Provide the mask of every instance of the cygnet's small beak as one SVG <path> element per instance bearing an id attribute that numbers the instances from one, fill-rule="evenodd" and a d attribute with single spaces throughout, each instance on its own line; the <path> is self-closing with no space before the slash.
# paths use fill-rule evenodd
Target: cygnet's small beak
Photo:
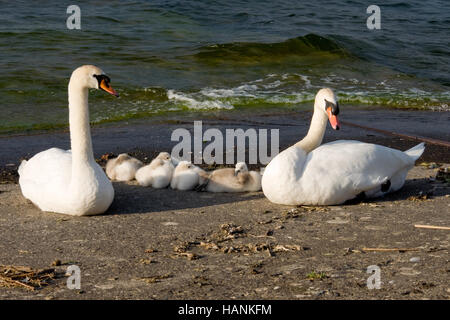
<path id="1" fill-rule="evenodd" d="M 237 176 L 240 171 L 241 170 L 235 170 L 234 175 L 235 176 Z"/>
<path id="2" fill-rule="evenodd" d="M 103 79 L 100 84 L 100 88 L 105 91 L 117 97 L 119 97 L 119 95 L 107 82 Z"/>
<path id="3" fill-rule="evenodd" d="M 328 115 L 329 121 L 331 125 L 334 130 L 339 130 L 340 128 L 340 124 L 337 115 L 333 115 L 332 111 L 332 107 L 328 107 L 326 110 Z"/>

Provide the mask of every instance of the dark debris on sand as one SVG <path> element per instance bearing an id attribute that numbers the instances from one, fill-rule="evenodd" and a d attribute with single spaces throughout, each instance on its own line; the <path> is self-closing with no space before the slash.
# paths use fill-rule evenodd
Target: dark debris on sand
<path id="1" fill-rule="evenodd" d="M 4 287 L 13 288 L 15 287 L 24 288 L 32 291 L 39 288 L 49 285 L 50 282 L 55 279 L 55 271 L 53 268 L 47 269 L 34 269 L 30 267 L 24 266 L 0 265 L 0 286 Z"/>

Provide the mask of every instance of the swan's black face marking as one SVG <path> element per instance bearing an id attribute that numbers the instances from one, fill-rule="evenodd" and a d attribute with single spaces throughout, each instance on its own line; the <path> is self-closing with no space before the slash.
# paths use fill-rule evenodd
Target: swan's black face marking
<path id="1" fill-rule="evenodd" d="M 391 184 L 390 180 L 388 180 L 381 185 L 381 191 L 383 192 L 385 192 L 389 191 Z"/>
<path id="2" fill-rule="evenodd" d="M 110 78 L 107 76 L 103 74 L 102 75 L 98 75 L 94 74 L 93 77 L 95 77 L 97 79 L 98 83 L 98 89 L 100 89 L 117 97 L 119 97 L 119 96 L 115 90 L 110 86 Z"/>
<path id="3" fill-rule="evenodd" d="M 339 106 L 337 101 L 336 104 L 335 104 L 325 99 L 324 98 L 325 102 L 325 110 L 326 110 L 331 107 L 331 111 L 332 115 L 333 115 L 337 116 L 339 113 Z"/>
<path id="4" fill-rule="evenodd" d="M 110 78 L 108 76 L 101 74 L 103 75 L 98 75 L 94 74 L 93 77 L 95 77 L 97 79 L 98 83 L 98 88 L 101 89 L 101 84 L 103 80 L 105 84 L 108 87 L 110 87 L 109 82 L 110 84 Z"/>

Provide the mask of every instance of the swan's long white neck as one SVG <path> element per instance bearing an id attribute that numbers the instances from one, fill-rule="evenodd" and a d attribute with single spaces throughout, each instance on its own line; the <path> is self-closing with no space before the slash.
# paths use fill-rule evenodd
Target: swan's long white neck
<path id="1" fill-rule="evenodd" d="M 328 118 L 325 112 L 321 112 L 316 110 L 318 109 L 316 105 L 318 99 L 316 99 L 314 108 L 314 112 L 308 133 L 303 139 L 295 144 L 296 147 L 303 149 L 307 154 L 319 146 L 322 142 L 323 138 L 326 128 Z"/>
<path id="2" fill-rule="evenodd" d="M 88 88 L 80 84 L 77 79 L 72 77 L 69 84 L 69 117 L 71 142 L 72 158 L 72 170 L 73 176 L 75 176 L 80 167 L 85 167 L 87 163 L 94 161 L 93 151 L 91 137 L 89 119 L 88 94 Z"/>

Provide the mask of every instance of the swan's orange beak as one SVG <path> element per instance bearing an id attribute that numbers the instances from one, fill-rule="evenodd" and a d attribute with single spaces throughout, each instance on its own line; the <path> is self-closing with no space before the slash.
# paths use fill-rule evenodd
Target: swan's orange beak
<path id="1" fill-rule="evenodd" d="M 117 97 L 119 97 L 119 95 L 107 82 L 103 79 L 102 81 L 101 79 L 100 87 L 101 89 Z"/>
<path id="2" fill-rule="evenodd" d="M 340 128 L 340 124 L 337 116 L 332 114 L 332 107 L 328 107 L 326 110 L 329 118 L 329 121 L 331 125 L 334 130 L 339 130 Z"/>

